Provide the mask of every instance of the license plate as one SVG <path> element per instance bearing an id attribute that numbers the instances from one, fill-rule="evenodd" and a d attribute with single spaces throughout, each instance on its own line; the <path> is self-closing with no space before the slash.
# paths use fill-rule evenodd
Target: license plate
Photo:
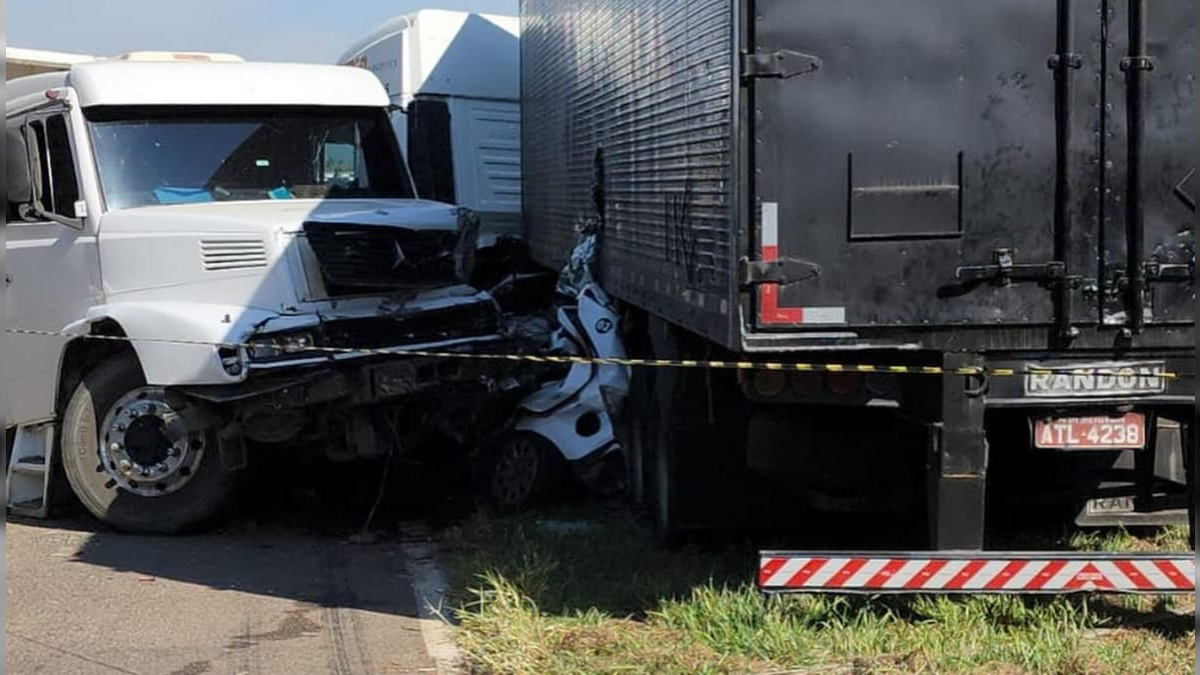
<path id="1" fill-rule="evenodd" d="M 1085 508 L 1086 515 L 1120 515 L 1133 513 L 1135 510 L 1134 502 L 1132 497 L 1112 497 L 1108 498 L 1095 498 L 1088 501 Z"/>
<path id="2" fill-rule="evenodd" d="M 1034 443 L 1037 448 L 1071 450 L 1132 449 L 1145 448 L 1146 424 L 1144 414 L 1131 413 L 1121 417 L 1107 417 L 1103 416 L 1070 418 L 1040 419 L 1036 421 L 1034 431 Z"/>

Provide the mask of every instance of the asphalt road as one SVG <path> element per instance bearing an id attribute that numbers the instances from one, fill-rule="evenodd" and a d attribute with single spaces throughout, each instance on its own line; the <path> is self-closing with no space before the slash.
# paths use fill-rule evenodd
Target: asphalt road
<path id="1" fill-rule="evenodd" d="M 98 674 L 123 673 L 175 675 L 224 674 L 340 674 L 441 673 L 427 650 L 429 634 L 423 634 L 414 585 L 412 546 L 401 525 L 392 525 L 377 542 L 363 543 L 351 539 L 350 517 L 320 522 L 319 512 L 349 514 L 359 523 L 361 503 L 330 510 L 327 496 L 301 490 L 264 514 L 250 510 L 219 531 L 188 537 L 134 537 L 108 532 L 83 516 L 40 522 L 8 520 L 6 531 L 6 661 L 8 673 Z"/>

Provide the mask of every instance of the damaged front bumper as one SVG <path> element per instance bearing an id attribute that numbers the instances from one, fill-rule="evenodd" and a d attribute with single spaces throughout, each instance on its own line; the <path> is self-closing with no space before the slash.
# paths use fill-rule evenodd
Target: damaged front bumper
<path id="1" fill-rule="evenodd" d="M 309 314 L 279 316 L 262 324 L 242 348 L 242 360 L 250 371 L 286 369 L 405 352 L 450 350 L 504 340 L 507 331 L 501 311 L 491 295 L 463 287 L 403 300 L 386 301 L 363 307 L 349 307 Z"/>
<path id="2" fill-rule="evenodd" d="M 484 352 L 511 354 L 524 352 L 530 347 L 516 337 L 492 296 L 464 286 L 427 293 L 417 297 L 365 304 L 343 303 L 339 309 L 310 314 L 280 315 L 262 323 L 239 347 L 237 366 L 246 374 L 242 382 L 225 385 L 201 385 L 176 388 L 186 395 L 216 404 L 251 404 L 281 411 L 335 402 L 353 407 L 435 391 L 445 393 L 462 390 L 501 391 L 518 389 L 537 373 L 519 362 L 473 357 Z"/>
<path id="3" fill-rule="evenodd" d="M 464 358 L 442 357 L 365 357 L 349 363 L 335 359 L 288 369 L 271 369 L 252 373 L 245 382 L 233 385 L 182 387 L 176 389 L 190 397 L 216 404 L 237 404 L 276 411 L 298 410 L 331 403 L 354 407 L 411 397 L 435 391 L 440 395 L 456 393 L 497 393 L 519 390 L 532 384 L 532 377 L 508 362 L 470 359 L 469 352 L 463 351 Z"/>

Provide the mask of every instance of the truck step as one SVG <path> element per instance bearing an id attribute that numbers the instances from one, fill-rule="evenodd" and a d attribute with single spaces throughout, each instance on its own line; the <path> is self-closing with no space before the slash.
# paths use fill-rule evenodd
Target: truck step
<path id="1" fill-rule="evenodd" d="M 27 475 L 39 476 L 45 473 L 46 469 L 46 465 L 43 457 L 31 457 L 18 461 L 14 461 L 10 466 L 10 471 Z"/>
<path id="2" fill-rule="evenodd" d="M 27 517 L 42 518 L 47 517 L 50 498 L 51 473 L 48 469 L 53 448 L 55 424 L 45 424 L 18 428 L 14 440 L 6 478 L 6 506 L 8 512 Z"/>
<path id="3" fill-rule="evenodd" d="M 38 498 L 15 503 L 10 502 L 7 506 L 7 511 L 12 514 L 20 516 L 39 518 L 44 517 L 45 508 L 43 499 Z"/>
<path id="4" fill-rule="evenodd" d="M 768 551 L 760 553 L 759 589 L 767 593 L 908 594 L 1050 594 L 1095 593 L 1189 594 L 1195 593 L 1195 559 L 1192 553 L 1146 554 L 1064 553 L 904 553 L 900 554 L 858 553 L 824 554 Z"/>

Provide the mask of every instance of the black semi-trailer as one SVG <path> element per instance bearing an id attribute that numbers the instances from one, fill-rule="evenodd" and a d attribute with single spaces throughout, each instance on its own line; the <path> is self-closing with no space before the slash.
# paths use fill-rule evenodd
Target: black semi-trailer
<path id="1" fill-rule="evenodd" d="M 628 341 L 638 356 L 662 359 L 731 359 L 856 366 L 839 372 L 636 369 L 624 434 L 634 491 L 652 507 L 662 533 L 672 535 L 733 511 L 720 492 L 744 474 L 779 479 L 814 506 L 837 511 L 926 512 L 933 549 L 982 549 L 986 506 L 1064 501 L 1092 522 L 1153 522 L 1194 504 L 1194 243 L 1195 3 L 1191 0 L 892 0 L 522 0 L 523 214 L 532 257 L 550 268 L 566 262 L 580 217 L 600 218 L 600 282 L 627 308 Z"/>

